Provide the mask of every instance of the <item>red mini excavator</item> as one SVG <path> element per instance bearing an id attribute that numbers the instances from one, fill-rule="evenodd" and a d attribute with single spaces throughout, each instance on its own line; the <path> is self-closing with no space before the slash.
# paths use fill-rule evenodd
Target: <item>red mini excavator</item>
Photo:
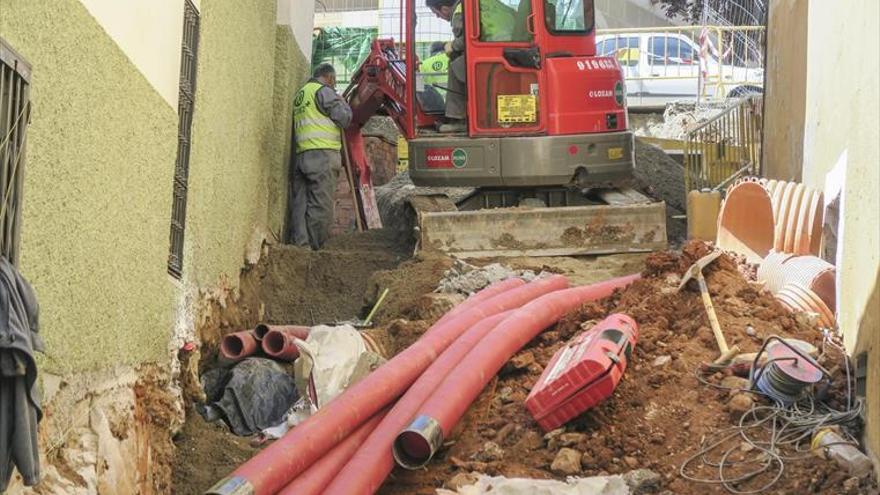
<path id="1" fill-rule="evenodd" d="M 435 99 L 425 98 L 416 50 L 417 0 L 401 0 L 404 39 L 401 45 L 390 39 L 375 39 L 370 54 L 354 75 L 344 95 L 354 111 L 353 124 L 346 131 L 348 166 L 356 179 L 363 223 L 372 228 L 380 225 L 360 128 L 375 114 L 390 115 L 409 144 L 410 177 L 415 185 L 437 187 L 461 186 L 475 188 L 473 193 L 454 204 L 445 196 L 410 202 L 418 207 L 418 240 L 422 249 L 438 249 L 460 257 L 588 254 L 663 249 L 666 243 L 665 206 L 629 188 L 634 166 L 633 135 L 628 129 L 623 74 L 616 58 L 596 56 L 593 1 L 589 0 L 462 0 L 466 39 L 468 116 L 466 132 L 441 133 L 436 130 L 445 110 Z M 482 16 L 491 12 L 492 22 Z"/>

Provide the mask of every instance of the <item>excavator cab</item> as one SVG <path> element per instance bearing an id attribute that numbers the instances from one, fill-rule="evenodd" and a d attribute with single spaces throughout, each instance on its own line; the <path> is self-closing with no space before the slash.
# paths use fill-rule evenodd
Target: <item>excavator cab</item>
<path id="1" fill-rule="evenodd" d="M 407 137 L 410 143 L 410 174 L 415 184 L 429 186 L 520 187 L 585 187 L 625 183 L 633 174 L 633 141 L 627 126 L 623 75 L 617 60 L 611 57 L 597 57 L 595 47 L 595 12 L 592 0 L 462 0 L 462 10 L 465 22 L 468 119 L 466 135 L 437 135 L 436 124 L 443 114 L 434 106 L 428 109 L 419 104 L 421 98 L 413 98 L 413 103 L 421 107 L 411 115 L 415 120 Z M 404 0 L 408 13 L 404 19 L 415 19 L 406 32 L 405 59 L 416 60 L 420 25 L 430 23 L 421 16 L 414 16 L 422 0 Z M 419 64 L 408 64 L 408 80 L 420 81 Z M 416 92 L 418 84 L 409 89 Z"/>

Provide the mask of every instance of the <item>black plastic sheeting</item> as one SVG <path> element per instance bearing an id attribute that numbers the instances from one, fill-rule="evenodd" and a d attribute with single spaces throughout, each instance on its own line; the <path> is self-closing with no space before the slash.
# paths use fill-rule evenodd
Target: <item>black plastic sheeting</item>
<path id="1" fill-rule="evenodd" d="M 252 357 L 243 360 L 231 368 L 215 368 L 203 374 L 201 378 L 202 385 L 208 400 L 208 410 L 213 409 L 220 412 L 220 416 L 229 427 L 232 432 L 240 436 L 248 436 L 281 422 L 284 415 L 299 397 L 292 377 L 281 365 L 271 359 Z"/>

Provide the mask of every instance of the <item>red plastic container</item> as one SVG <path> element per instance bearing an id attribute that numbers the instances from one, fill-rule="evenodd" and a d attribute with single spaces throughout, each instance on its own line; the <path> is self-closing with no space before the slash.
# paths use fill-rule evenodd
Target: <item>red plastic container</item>
<path id="1" fill-rule="evenodd" d="M 579 335 L 556 353 L 525 401 L 526 407 L 544 431 L 551 431 L 611 396 L 621 379 L 638 339 L 638 325 L 631 317 L 621 314 L 612 314 L 589 331 Z"/>

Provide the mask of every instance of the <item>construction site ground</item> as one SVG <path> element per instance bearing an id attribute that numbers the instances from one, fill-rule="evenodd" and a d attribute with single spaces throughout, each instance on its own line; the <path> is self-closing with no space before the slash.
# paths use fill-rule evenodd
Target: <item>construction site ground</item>
<path id="1" fill-rule="evenodd" d="M 698 291 L 676 292 L 681 274 L 710 247 L 701 243 L 689 243 L 678 253 L 631 254 L 580 258 L 567 257 L 478 260 L 479 265 L 499 260 L 513 268 L 566 274 L 573 284 L 583 284 L 641 271 L 646 277 L 609 299 L 582 307 L 529 343 L 494 379 L 469 410 L 447 447 L 422 471 L 396 469 L 378 493 L 386 495 L 432 494 L 458 474 L 476 472 L 503 476 L 564 479 L 568 475 L 550 468 L 561 447 L 573 448 L 584 455 L 578 475 L 615 474 L 646 467 L 662 476 L 656 492 L 689 495 L 726 492 L 721 486 L 687 482 L 678 475 L 681 463 L 696 452 L 702 437 L 733 425 L 742 414 L 729 406 L 730 393 L 700 383 L 694 373 L 700 363 L 713 360 L 718 353 Z M 253 289 L 252 300 L 239 300 L 238 305 L 258 308 L 220 317 L 203 338 L 201 370 L 214 366 L 216 338 L 259 317 L 271 323 L 314 324 L 361 317 L 383 287 L 390 289 L 389 297 L 376 316 L 376 324 L 391 354 L 414 342 L 439 315 L 424 296 L 434 290 L 453 260 L 442 255 L 422 254 L 410 259 L 411 247 L 384 230 L 337 237 L 329 247 L 319 252 L 288 246 L 274 246 L 244 277 L 243 286 Z M 635 357 L 613 397 L 567 424 L 564 435 L 544 435 L 522 403 L 555 351 L 577 332 L 612 312 L 626 312 L 642 326 Z M 748 270 L 725 255 L 708 270 L 707 281 L 722 326 L 731 344 L 739 345 L 743 352 L 756 351 L 765 336 L 797 337 L 819 346 L 822 334 L 805 319 L 796 317 L 749 279 Z M 176 437 L 174 493 L 199 494 L 253 455 L 259 447 L 250 446 L 249 439 L 233 436 L 221 422 L 208 424 L 191 409 L 182 431 Z M 834 463 L 809 455 L 800 460 L 787 462 L 782 477 L 769 493 L 864 493 Z M 714 477 L 714 468 L 704 467 L 693 474 Z M 723 377 L 719 374 L 708 379 L 717 385 Z"/>

